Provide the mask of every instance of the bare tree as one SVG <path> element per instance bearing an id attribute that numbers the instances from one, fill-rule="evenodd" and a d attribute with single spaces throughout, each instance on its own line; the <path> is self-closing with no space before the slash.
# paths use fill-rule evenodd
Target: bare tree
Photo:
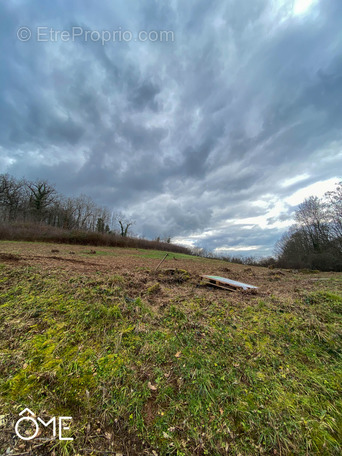
<path id="1" fill-rule="evenodd" d="M 126 237 L 128 236 L 130 232 L 130 228 L 136 223 L 124 214 L 120 212 L 118 213 L 112 212 L 110 217 L 108 213 L 108 219 L 114 233 L 116 233 L 122 236 L 122 237 Z M 120 227 L 119 231 L 114 228 L 116 227 L 118 223 Z"/>
<path id="2" fill-rule="evenodd" d="M 296 224 L 286 233 L 285 233 L 276 246 L 276 251 L 279 265 L 283 267 L 308 268 L 326 270 L 334 270 L 338 271 L 342 270 L 342 183 L 340 183 L 334 191 L 327 192 L 324 199 L 320 199 L 316 197 L 312 196 L 299 205 L 295 215 Z"/>
<path id="3" fill-rule="evenodd" d="M 275 249 L 275 253 L 278 259 L 278 263 L 280 267 L 293 268 L 302 268 L 307 267 L 308 263 L 308 257 L 310 254 L 310 247 L 307 242 L 307 237 L 304 231 L 296 226 L 292 226 L 282 237 L 276 244 Z"/>
<path id="4" fill-rule="evenodd" d="M 318 197 L 311 196 L 301 204 L 300 204 L 296 213 L 295 218 L 298 224 L 303 231 L 303 234 L 307 237 L 307 241 L 312 244 L 313 251 L 320 252 L 329 241 L 330 237 L 329 230 L 329 219 L 326 206 Z"/>
<path id="5" fill-rule="evenodd" d="M 61 201 L 61 215 L 59 221 L 59 226 L 65 229 L 69 229 L 70 230 L 76 228 L 76 210 L 77 210 L 76 206 L 75 199 L 71 198 L 63 198 Z"/>
<path id="6" fill-rule="evenodd" d="M 119 222 L 121 230 L 121 236 L 126 237 L 127 237 L 128 232 L 129 228 L 132 224 L 134 222 L 130 222 L 128 223 L 124 221 L 119 220 Z"/>
<path id="7" fill-rule="evenodd" d="M 82 195 L 74 199 L 75 209 L 75 218 L 76 218 L 75 222 L 76 228 L 86 230 L 91 229 L 92 225 L 95 225 L 96 222 L 93 221 L 94 217 L 95 204 L 91 198 L 85 195 Z"/>
<path id="8" fill-rule="evenodd" d="M 14 179 L 14 178 L 7 174 L 2 174 L 0 177 L 0 208 L 2 215 L 2 221 L 14 221 L 18 217 L 20 212 L 23 213 L 24 208 L 25 204 L 24 183 L 22 180 L 18 181 Z"/>
<path id="9" fill-rule="evenodd" d="M 335 191 L 326 192 L 325 196 L 328 203 L 328 211 L 330 218 L 330 224 L 332 233 L 335 241 L 334 243 L 340 254 L 342 255 L 342 180 L 336 187 Z"/>
<path id="10" fill-rule="evenodd" d="M 34 219 L 38 221 L 43 221 L 46 219 L 47 213 L 48 208 L 56 202 L 57 198 L 57 193 L 56 189 L 45 180 L 38 180 L 33 182 L 26 182 L 25 185 L 28 193 L 29 203 L 30 209 Z"/>

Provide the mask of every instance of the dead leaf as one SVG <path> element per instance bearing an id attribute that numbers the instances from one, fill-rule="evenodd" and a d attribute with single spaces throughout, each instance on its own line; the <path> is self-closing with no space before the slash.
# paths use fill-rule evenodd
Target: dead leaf
<path id="1" fill-rule="evenodd" d="M 176 358 L 179 358 L 181 355 L 181 351 L 178 351 L 175 355 Z"/>
<path id="2" fill-rule="evenodd" d="M 112 434 L 108 432 L 105 432 L 105 438 L 109 440 L 111 440 L 112 436 Z"/>
<path id="3" fill-rule="evenodd" d="M 156 391 L 157 390 L 157 386 L 151 384 L 151 382 L 148 382 L 148 386 L 147 384 L 148 388 L 152 391 Z"/>

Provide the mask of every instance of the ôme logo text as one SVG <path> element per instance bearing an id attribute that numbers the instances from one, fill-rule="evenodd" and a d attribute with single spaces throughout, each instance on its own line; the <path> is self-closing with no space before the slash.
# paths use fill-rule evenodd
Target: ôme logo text
<path id="1" fill-rule="evenodd" d="M 52 434 L 56 439 L 56 430 L 58 426 L 58 436 L 59 440 L 73 440 L 73 438 L 67 437 L 62 437 L 63 430 L 69 430 L 70 428 L 63 423 L 68 420 L 72 420 L 72 417 L 61 416 L 59 417 L 52 417 L 46 422 L 39 417 L 37 417 L 30 409 L 26 408 L 18 415 L 23 417 L 16 422 L 15 429 L 16 435 L 23 440 L 31 440 L 35 438 L 39 433 L 40 429 L 40 425 L 47 427 L 52 424 Z M 28 424 L 28 422 L 32 423 L 34 427 L 34 433 L 28 436 L 26 431 L 24 436 L 19 432 L 23 430 L 24 423 Z M 25 413 L 32 416 L 21 416 L 25 414 Z"/>

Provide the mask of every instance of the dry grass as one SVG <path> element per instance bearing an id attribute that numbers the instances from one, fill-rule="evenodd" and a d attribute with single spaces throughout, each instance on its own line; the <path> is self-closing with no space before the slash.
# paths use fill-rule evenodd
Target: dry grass
<path id="1" fill-rule="evenodd" d="M 189 250 L 185 247 L 169 243 L 131 237 L 123 237 L 117 234 L 103 234 L 98 232 L 75 230 L 67 230 L 43 224 L 25 223 L 20 223 L 6 224 L 2 223 L 0 226 L 0 240 L 39 242 L 47 242 L 63 244 L 119 247 L 128 248 L 156 249 L 171 252 L 175 252 L 189 254 Z"/>

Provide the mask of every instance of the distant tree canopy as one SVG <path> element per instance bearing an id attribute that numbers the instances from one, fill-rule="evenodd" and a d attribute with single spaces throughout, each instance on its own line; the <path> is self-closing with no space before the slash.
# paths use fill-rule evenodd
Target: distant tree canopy
<path id="1" fill-rule="evenodd" d="M 298 206 L 295 216 L 296 224 L 289 229 L 278 242 L 276 246 L 276 251 L 278 258 L 278 265 L 281 267 L 294 268 L 307 268 L 323 270 L 342 271 L 342 182 L 340 182 L 333 191 L 327 192 L 322 199 L 317 197 L 311 196 Z"/>
<path id="2" fill-rule="evenodd" d="M 91 198 L 85 195 L 69 198 L 59 194 L 52 184 L 45 180 L 28 181 L 24 179 L 19 180 L 7 174 L 0 174 L 0 221 L 5 222 L 37 222 L 53 226 L 70 230 L 78 230 L 93 231 L 103 233 L 116 232 L 127 237 L 129 228 L 133 222 L 125 218 L 124 234 L 122 234 L 122 221 L 124 216 L 121 214 L 117 215 L 109 212 L 106 208 L 97 206 Z"/>

